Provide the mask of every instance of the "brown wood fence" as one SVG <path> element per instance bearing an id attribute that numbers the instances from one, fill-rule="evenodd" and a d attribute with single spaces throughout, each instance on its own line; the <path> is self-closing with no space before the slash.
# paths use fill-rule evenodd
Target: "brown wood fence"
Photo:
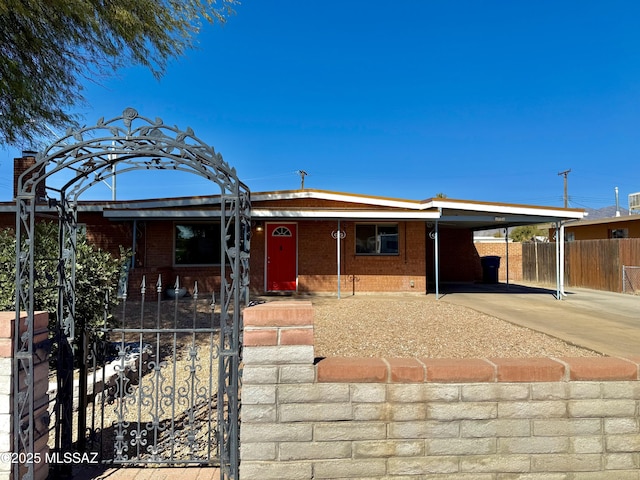
<path id="1" fill-rule="evenodd" d="M 556 258 L 555 243 L 539 243 L 522 243 L 523 280 L 536 283 L 549 284 L 555 284 L 556 280 Z"/>
<path id="2" fill-rule="evenodd" d="M 640 266 L 640 238 L 622 239 L 584 240 L 565 243 L 565 286 L 582 287 L 615 292 L 622 292 L 622 266 Z M 523 280 L 538 283 L 556 284 L 556 244 L 552 243 L 527 243 L 523 244 L 522 256 L 523 260 Z"/>

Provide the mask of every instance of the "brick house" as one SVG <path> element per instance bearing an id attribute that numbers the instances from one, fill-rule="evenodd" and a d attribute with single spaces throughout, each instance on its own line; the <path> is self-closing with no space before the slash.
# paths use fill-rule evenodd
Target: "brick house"
<path id="1" fill-rule="evenodd" d="M 309 189 L 251 193 L 252 219 L 250 269 L 252 294 L 291 292 L 305 293 L 334 292 L 437 292 L 441 282 L 473 282 L 482 280 L 481 261 L 473 241 L 473 231 L 582 218 L 582 210 L 469 201 L 440 198 L 417 201 Z M 132 267 L 129 273 L 129 291 L 134 293 L 145 275 L 149 286 L 161 274 L 165 285 L 172 285 L 177 275 L 188 290 L 197 279 L 200 291 L 217 291 L 219 271 L 215 258 L 220 251 L 219 196 L 205 196 L 129 201 L 82 201 L 78 206 L 78 222 L 85 227 L 88 239 L 100 248 L 117 254 L 121 245 L 133 251 Z M 15 226 L 15 203 L 0 203 L 0 228 Z M 44 204 L 39 210 L 44 216 L 54 214 Z"/>

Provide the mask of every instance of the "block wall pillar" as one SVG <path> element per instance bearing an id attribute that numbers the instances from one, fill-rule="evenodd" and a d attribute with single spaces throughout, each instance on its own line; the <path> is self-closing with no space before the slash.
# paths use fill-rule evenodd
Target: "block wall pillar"
<path id="1" fill-rule="evenodd" d="M 308 423 L 290 422 L 278 416 L 278 391 L 292 385 L 304 388 L 304 384 L 313 384 L 315 377 L 313 335 L 313 309 L 310 301 L 278 301 L 247 308 L 244 312 L 243 354 L 242 421 L 240 433 L 241 453 L 240 477 L 244 480 L 271 478 L 288 479 L 312 478 L 312 462 L 279 462 L 281 445 L 293 442 L 308 441 L 312 440 L 312 425 Z"/>
<path id="2" fill-rule="evenodd" d="M 22 457 L 35 460 L 33 480 L 44 480 L 48 477 L 49 469 L 45 459 L 48 452 L 48 428 L 49 424 L 48 403 L 48 351 L 35 349 L 33 357 L 34 413 L 34 452 L 13 452 L 14 445 L 13 418 L 14 412 L 13 381 L 15 312 L 0 312 L 0 480 L 12 480 L 15 461 L 21 464 L 20 477 L 25 473 Z M 34 317 L 34 335 L 33 342 L 36 346 L 48 338 L 48 312 L 35 312 Z M 21 392 L 26 391 L 27 386 L 23 378 L 24 372 L 22 372 L 19 383 Z M 21 332 L 24 328 L 24 316 L 20 320 Z M 28 411 L 22 421 L 27 422 Z"/>

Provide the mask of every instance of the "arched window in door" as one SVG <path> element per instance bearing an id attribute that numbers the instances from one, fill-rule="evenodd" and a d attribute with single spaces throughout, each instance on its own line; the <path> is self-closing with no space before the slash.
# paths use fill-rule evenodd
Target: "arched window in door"
<path id="1" fill-rule="evenodd" d="M 286 227 L 282 226 L 280 226 L 273 230 L 272 236 L 277 237 L 291 237 L 292 235 L 291 231 Z"/>

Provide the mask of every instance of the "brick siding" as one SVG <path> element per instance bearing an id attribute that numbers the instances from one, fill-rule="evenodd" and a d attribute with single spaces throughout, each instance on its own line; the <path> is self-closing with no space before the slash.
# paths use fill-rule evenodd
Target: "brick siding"
<path id="1" fill-rule="evenodd" d="M 341 245 L 341 291 L 345 293 L 380 292 L 426 292 L 428 287 L 433 288 L 435 277 L 434 242 L 428 237 L 429 229 L 424 222 L 415 221 L 399 222 L 399 254 L 382 256 L 355 254 L 355 221 L 342 221 L 341 229 L 347 234 Z M 173 221 L 138 221 L 135 255 L 135 268 L 130 273 L 129 291 L 137 290 L 143 274 L 155 284 L 158 275 L 163 274 L 163 281 L 175 282 L 176 275 L 187 280 L 190 289 L 196 279 L 207 292 L 219 285 L 219 267 L 173 267 Z M 304 221 L 297 221 L 298 247 L 298 292 L 334 293 L 337 289 L 337 247 L 331 233 L 337 229 L 337 221 Z M 474 246 L 472 232 L 465 230 L 440 228 L 440 281 L 474 282 L 481 279 L 480 255 Z M 133 225 L 131 221 L 113 221 L 106 219 L 98 212 L 80 212 L 78 221 L 86 225 L 88 238 L 95 246 L 118 256 L 120 247 L 132 248 Z M 253 295 L 265 294 L 265 281 L 266 229 L 259 232 L 254 227 L 252 231 L 250 269 L 250 287 Z M 16 218 L 11 214 L 0 216 L 0 221 L 12 229 Z"/>
<path id="2" fill-rule="evenodd" d="M 490 256 L 500 256 L 500 268 L 498 272 L 498 280 L 504 283 L 507 279 L 507 249 L 505 241 L 493 243 L 475 243 L 476 250 L 479 257 Z M 523 269 L 522 264 L 523 260 L 522 251 L 522 243 L 516 242 L 509 243 L 508 252 L 509 281 L 518 282 L 523 280 Z"/>
<path id="3" fill-rule="evenodd" d="M 13 198 L 15 199 L 17 195 L 19 177 L 28 169 L 36 164 L 36 156 L 28 155 L 26 156 L 14 159 L 13 182 Z M 45 182 L 43 181 L 36 186 L 36 197 L 41 198 L 46 197 L 46 189 Z"/>

